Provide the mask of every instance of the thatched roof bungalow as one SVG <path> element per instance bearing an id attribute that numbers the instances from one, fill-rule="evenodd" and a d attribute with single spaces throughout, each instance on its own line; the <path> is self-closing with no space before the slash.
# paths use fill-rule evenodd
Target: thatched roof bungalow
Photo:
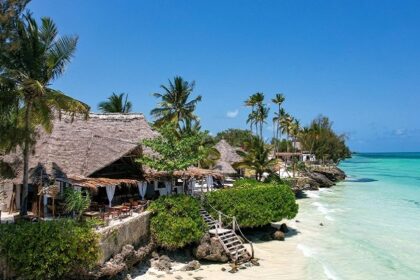
<path id="1" fill-rule="evenodd" d="M 102 198 L 107 196 L 112 200 L 115 194 L 108 195 L 110 187 L 120 189 L 115 195 L 118 202 L 118 195 L 124 196 L 133 195 L 139 191 L 143 193 L 142 197 L 155 197 L 156 193 L 171 193 L 173 190 L 162 191 L 168 180 L 167 172 L 154 172 L 148 168 L 144 168 L 135 160 L 143 154 L 152 153 L 150 149 L 141 147 L 141 140 L 157 137 L 159 134 L 152 129 L 142 114 L 100 114 L 90 113 L 87 119 L 81 115 L 74 118 L 67 115 L 54 119 L 51 134 L 39 128 L 37 140 L 30 157 L 29 168 L 29 183 L 33 186 L 43 186 L 48 185 L 55 180 L 60 188 L 70 185 L 74 187 L 87 189 Z M 9 197 L 12 191 L 16 193 L 16 205 L 20 204 L 20 186 L 23 180 L 23 163 L 21 151 L 0 156 L 1 170 L 7 170 L 9 180 L 0 177 L 0 187 L 6 187 Z M 175 176 L 184 179 L 201 179 L 210 176 L 217 178 L 223 176 L 219 172 L 194 168 L 183 171 L 177 171 Z M 135 187 L 124 191 L 119 187 L 128 186 Z M 177 189 L 177 193 L 184 190 Z"/>
<path id="2" fill-rule="evenodd" d="M 226 141 L 223 139 L 217 143 L 215 147 L 219 151 L 220 155 L 220 159 L 217 162 L 214 168 L 214 170 L 218 171 L 224 174 L 225 175 L 238 175 L 238 170 L 235 170 L 232 165 L 235 163 L 239 162 L 243 159 L 238 155 L 237 150 L 239 149 L 237 149 L 232 146 Z"/>
<path id="3" fill-rule="evenodd" d="M 53 178 L 64 178 L 69 174 L 87 177 L 130 178 L 139 178 L 139 170 L 133 170 L 136 166 L 133 159 L 143 153 L 140 144 L 141 140 L 156 137 L 157 133 L 153 131 L 142 114 L 97 114 L 91 113 L 87 119 L 81 116 L 73 118 L 64 114 L 61 119 L 56 118 L 53 122 L 53 128 L 50 134 L 40 129 L 37 141 L 30 159 L 29 167 L 30 171 L 30 184 L 41 177 Z M 14 171 L 13 183 L 18 184 L 22 183 L 23 170 L 23 162 L 21 152 L 1 156 L 0 159 Z"/>

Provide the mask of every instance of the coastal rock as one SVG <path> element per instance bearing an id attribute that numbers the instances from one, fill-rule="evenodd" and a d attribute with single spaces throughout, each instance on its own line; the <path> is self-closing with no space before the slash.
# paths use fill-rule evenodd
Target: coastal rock
<path id="1" fill-rule="evenodd" d="M 318 183 L 320 188 L 327 188 L 331 187 L 335 185 L 335 183 L 328 178 L 328 177 L 323 174 L 316 171 L 311 171 L 313 172 L 306 172 L 306 176 L 311 179 Z"/>
<path id="2" fill-rule="evenodd" d="M 274 231 L 273 238 L 275 240 L 284 241 L 285 239 L 285 233 L 279 230 L 275 232 Z"/>
<path id="3" fill-rule="evenodd" d="M 114 277 L 118 274 L 132 267 L 136 264 L 146 259 L 151 253 L 155 249 L 156 245 L 151 241 L 149 244 L 136 250 L 134 248 L 132 245 L 127 245 L 123 247 L 122 251 L 100 267 L 95 270 L 88 273 L 88 277 L 93 278 Z M 74 279 L 80 279 L 80 275 Z"/>
<path id="4" fill-rule="evenodd" d="M 199 262 L 195 260 L 194 260 L 190 262 L 182 268 L 181 267 L 181 271 L 191 271 L 198 270 L 200 267 L 201 266 Z"/>
<path id="5" fill-rule="evenodd" d="M 152 261 L 152 266 L 161 271 L 169 272 L 172 268 L 172 264 L 171 260 L 168 256 L 164 255 L 161 255 L 158 260 L 153 262 Z"/>
<path id="6" fill-rule="evenodd" d="M 284 222 L 282 225 L 281 223 L 280 230 L 281 232 L 285 233 L 285 234 L 289 232 L 289 230 L 286 224 Z"/>
<path id="7" fill-rule="evenodd" d="M 222 245 L 217 238 L 212 237 L 208 234 L 207 234 L 201 239 L 200 243 L 193 251 L 194 256 L 199 260 L 205 260 L 225 263 L 229 261 L 227 254 L 226 254 Z"/>
<path id="8" fill-rule="evenodd" d="M 320 184 L 315 180 L 308 176 L 306 176 L 302 177 L 294 178 L 292 183 L 294 192 L 296 193 L 300 191 L 311 190 L 318 190 L 320 186 Z"/>
<path id="9" fill-rule="evenodd" d="M 313 168 L 312 171 L 323 175 L 333 182 L 341 181 L 345 179 L 346 177 L 346 175 L 344 171 L 339 168 L 335 166 L 317 166 Z"/>

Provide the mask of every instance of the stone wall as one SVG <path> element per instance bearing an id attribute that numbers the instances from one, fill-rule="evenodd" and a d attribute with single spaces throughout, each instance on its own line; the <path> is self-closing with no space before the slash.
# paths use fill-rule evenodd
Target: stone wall
<path id="1" fill-rule="evenodd" d="M 9 208 L 10 204 L 10 200 L 13 190 L 13 184 L 11 183 L 0 183 L 0 191 L 5 191 L 7 196 L 6 200 L 4 201 L 6 204 L 7 209 Z"/>
<path id="2" fill-rule="evenodd" d="M 112 225 L 108 227 L 100 229 L 97 231 L 100 235 L 100 246 L 102 250 L 102 256 L 100 262 L 101 265 L 106 261 L 110 259 L 114 255 L 120 253 L 124 245 L 129 245 L 138 246 L 145 242 L 149 241 L 150 233 L 150 222 L 151 212 L 146 211 L 137 216 L 135 216 L 128 218 L 122 223 L 116 225 Z"/>

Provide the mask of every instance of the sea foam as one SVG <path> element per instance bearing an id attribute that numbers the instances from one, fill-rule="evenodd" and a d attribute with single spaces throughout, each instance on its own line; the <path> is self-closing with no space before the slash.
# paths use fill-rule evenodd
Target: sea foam
<path id="1" fill-rule="evenodd" d="M 303 255 L 306 257 L 310 257 L 314 255 L 314 250 L 311 248 L 302 244 L 298 244 L 297 247 L 301 252 L 302 250 Z"/>

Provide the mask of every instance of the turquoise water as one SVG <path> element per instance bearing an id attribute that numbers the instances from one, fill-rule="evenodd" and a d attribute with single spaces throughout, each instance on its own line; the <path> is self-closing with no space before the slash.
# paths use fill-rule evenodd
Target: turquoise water
<path id="1" fill-rule="evenodd" d="M 347 174 L 349 178 L 335 187 L 317 192 L 308 192 L 309 198 L 300 201 L 300 213 L 298 217 L 305 226 L 303 230 L 309 232 L 301 238 L 299 247 L 308 258 L 307 274 L 309 279 L 382 279 L 420 279 L 420 153 L 404 153 L 400 154 L 359 154 L 339 165 Z"/>

